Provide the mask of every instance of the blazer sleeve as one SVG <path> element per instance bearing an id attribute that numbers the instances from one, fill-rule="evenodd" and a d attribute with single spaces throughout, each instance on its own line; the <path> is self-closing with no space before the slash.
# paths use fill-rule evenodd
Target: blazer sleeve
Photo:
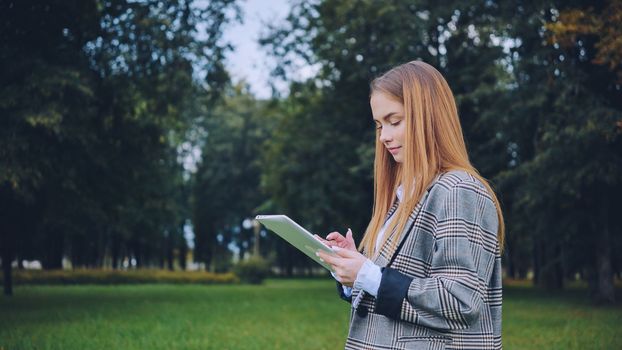
<path id="1" fill-rule="evenodd" d="M 443 330 L 466 329 L 477 320 L 483 307 L 483 299 L 498 249 L 497 238 L 497 227 L 498 223 L 495 206 L 482 184 L 463 180 L 446 191 L 446 197 L 441 200 L 442 205 L 436 214 L 434 251 L 432 253 L 430 272 L 426 278 L 411 277 L 391 267 L 384 268 L 376 302 L 376 312 L 391 318 L 413 323 L 432 328 Z"/>

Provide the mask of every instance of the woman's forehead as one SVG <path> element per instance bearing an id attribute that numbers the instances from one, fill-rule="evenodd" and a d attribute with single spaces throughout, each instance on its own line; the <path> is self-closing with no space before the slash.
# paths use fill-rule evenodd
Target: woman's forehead
<path id="1" fill-rule="evenodd" d="M 370 105 L 372 110 L 373 118 L 378 120 L 383 119 L 391 114 L 403 114 L 403 104 L 390 96 L 381 92 L 373 93 L 370 99 Z"/>

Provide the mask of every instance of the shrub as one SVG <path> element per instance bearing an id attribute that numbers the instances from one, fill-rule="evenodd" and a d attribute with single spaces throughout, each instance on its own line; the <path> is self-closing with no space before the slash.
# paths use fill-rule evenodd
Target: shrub
<path id="1" fill-rule="evenodd" d="M 13 270 L 13 280 L 16 285 L 25 284 L 123 284 L 150 283 L 179 283 L 202 284 L 222 284 L 239 283 L 239 279 L 234 273 L 213 273 L 201 271 L 174 271 L 154 269 L 124 270 L 82 269 L 74 270 Z"/>
<path id="2" fill-rule="evenodd" d="M 270 274 L 270 266 L 268 261 L 261 257 L 257 256 L 254 256 L 248 259 L 238 262 L 234 268 L 234 272 L 243 282 L 253 284 L 261 284 L 266 277 Z"/>

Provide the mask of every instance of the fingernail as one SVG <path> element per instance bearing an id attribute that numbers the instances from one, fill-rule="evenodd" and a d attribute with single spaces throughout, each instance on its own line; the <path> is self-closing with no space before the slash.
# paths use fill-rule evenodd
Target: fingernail
<path id="1" fill-rule="evenodd" d="M 319 253 L 317 252 L 314 254 L 319 257 Z"/>
<path id="2" fill-rule="evenodd" d="M 334 249 L 332 250 L 339 251 L 341 248 L 337 246 L 333 246 L 332 248 Z"/>
<path id="3" fill-rule="evenodd" d="M 324 262 L 324 260 L 322 258 L 318 259 L 322 262 Z"/>

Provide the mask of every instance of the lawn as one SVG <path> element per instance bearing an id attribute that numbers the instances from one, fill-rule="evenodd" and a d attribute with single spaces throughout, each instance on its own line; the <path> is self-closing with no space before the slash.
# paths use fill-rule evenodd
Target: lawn
<path id="1" fill-rule="evenodd" d="M 347 332 L 349 305 L 336 297 L 334 283 L 327 279 L 317 280 L 269 280 L 263 286 L 235 285 L 137 285 L 115 286 L 29 286 L 17 287 L 12 298 L 0 297 L 0 349 L 267 349 L 342 349 Z M 622 339 L 615 335 L 622 334 L 622 306 L 608 307 L 592 307 L 584 295 L 584 290 L 572 290 L 561 293 L 549 294 L 530 288 L 515 286 L 505 288 L 504 307 L 504 349 L 622 349 Z"/>

